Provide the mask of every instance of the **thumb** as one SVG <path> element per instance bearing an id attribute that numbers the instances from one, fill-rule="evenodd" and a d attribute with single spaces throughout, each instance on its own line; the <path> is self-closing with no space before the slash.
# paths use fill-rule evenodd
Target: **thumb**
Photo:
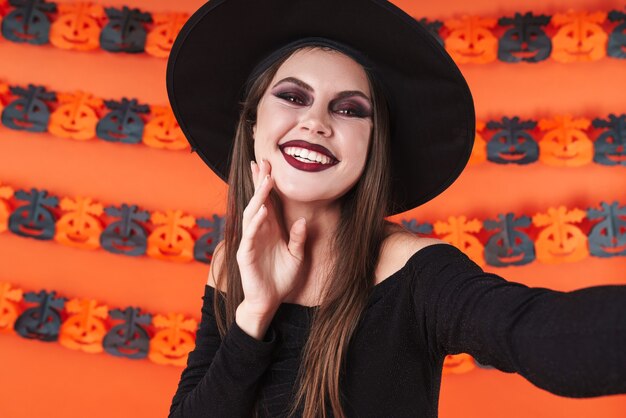
<path id="1" fill-rule="evenodd" d="M 295 221 L 290 230 L 290 236 L 288 245 L 288 249 L 291 254 L 299 260 L 303 260 L 304 256 L 304 247 L 306 239 L 306 222 L 305 218 L 300 218 Z"/>

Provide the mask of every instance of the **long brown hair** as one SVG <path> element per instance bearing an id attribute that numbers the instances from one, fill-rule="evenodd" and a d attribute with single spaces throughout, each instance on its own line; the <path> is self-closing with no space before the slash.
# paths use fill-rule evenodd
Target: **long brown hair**
<path id="1" fill-rule="evenodd" d="M 291 417 L 301 409 L 304 418 L 326 417 L 329 406 L 336 418 L 344 418 L 345 414 L 341 405 L 340 378 L 348 345 L 374 286 L 376 268 L 382 243 L 386 236 L 388 223 L 385 219 L 389 194 L 389 133 L 387 107 L 380 85 L 369 69 L 364 68 L 369 81 L 373 110 L 373 127 L 364 172 L 353 188 L 341 198 L 341 215 L 331 246 L 330 254 L 334 254 L 334 259 L 330 261 L 329 285 L 324 287 L 322 301 L 314 316 L 308 340 L 303 349 L 298 376 L 299 386 L 290 411 Z M 226 294 L 216 291 L 214 297 L 215 315 L 221 335 L 225 335 L 228 325 L 234 321 L 236 308 L 244 299 L 239 269 L 235 256 L 241 240 L 243 210 L 255 192 L 249 164 L 254 158 L 252 133 L 258 104 L 280 66 L 300 47 L 285 53 L 249 84 L 236 131 L 229 175 L 229 189 L 224 238 L 224 266 L 215 279 L 217 289 L 223 289 L 222 283 L 226 279 Z M 274 192 L 271 197 L 274 207 L 280 211 L 281 205 Z M 222 302 L 225 306 L 225 318 L 219 307 Z"/>

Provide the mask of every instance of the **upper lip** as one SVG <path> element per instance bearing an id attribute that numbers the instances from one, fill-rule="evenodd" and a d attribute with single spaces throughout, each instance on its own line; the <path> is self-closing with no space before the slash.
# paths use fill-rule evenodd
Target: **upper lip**
<path id="1" fill-rule="evenodd" d="M 282 152 L 286 147 L 295 147 L 302 148 L 317 152 L 330 158 L 336 161 L 337 159 L 332 152 L 323 146 L 318 144 L 314 144 L 303 140 L 292 140 L 278 145 Z"/>

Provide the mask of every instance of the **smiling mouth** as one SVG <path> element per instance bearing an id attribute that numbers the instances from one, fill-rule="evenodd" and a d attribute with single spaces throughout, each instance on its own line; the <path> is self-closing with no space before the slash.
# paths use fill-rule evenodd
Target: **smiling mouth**
<path id="1" fill-rule="evenodd" d="M 302 140 L 294 140 L 278 145 L 281 151 L 283 156 L 288 163 L 295 168 L 302 171 L 315 172 L 325 170 L 333 166 L 339 162 L 329 150 L 322 146 L 317 144 L 313 144 Z"/>

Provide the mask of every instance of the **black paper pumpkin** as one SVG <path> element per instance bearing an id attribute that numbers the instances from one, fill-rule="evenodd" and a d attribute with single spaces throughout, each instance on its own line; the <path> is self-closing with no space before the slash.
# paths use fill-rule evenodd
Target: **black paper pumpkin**
<path id="1" fill-rule="evenodd" d="M 501 164 L 528 164 L 537 161 L 539 153 L 539 145 L 527 130 L 535 128 L 537 122 L 529 120 L 520 122 L 519 116 L 511 119 L 504 117 L 501 122 L 491 121 L 486 124 L 487 128 L 493 130 L 498 130 L 487 143 L 487 160 Z"/>
<path id="2" fill-rule="evenodd" d="M 414 218 L 410 220 L 402 220 L 402 225 L 410 231 L 415 234 L 432 234 L 433 230 L 433 225 L 430 223 L 419 223 Z"/>
<path id="3" fill-rule="evenodd" d="M 146 211 L 139 211 L 136 205 L 131 205 L 123 204 L 119 207 L 110 206 L 104 209 L 109 216 L 122 218 L 118 221 L 115 221 L 108 225 L 100 236 L 100 241 L 101 247 L 112 253 L 136 256 L 145 254 L 147 247 L 147 235 L 145 229 L 139 222 L 145 222 L 150 218 L 150 214 Z"/>
<path id="4" fill-rule="evenodd" d="M 210 263 L 217 244 L 223 239 L 224 233 L 224 218 L 217 215 L 213 215 L 212 219 L 200 218 L 196 220 L 197 225 L 202 228 L 209 228 L 208 232 L 200 236 L 195 242 L 193 251 L 195 260 L 206 263 Z"/>
<path id="5" fill-rule="evenodd" d="M 610 114 L 607 120 L 597 118 L 593 120 L 592 125 L 597 128 L 608 128 L 600 134 L 594 143 L 594 155 L 593 159 L 596 163 L 610 166 L 619 165 L 626 166 L 626 114 L 618 115 Z"/>
<path id="6" fill-rule="evenodd" d="M 1 31 L 3 36 L 8 40 L 19 43 L 41 44 L 45 44 L 49 42 L 50 20 L 46 14 L 56 12 L 56 4 L 52 3 L 46 3 L 45 0 L 9 0 L 9 4 L 15 8 L 2 21 Z"/>
<path id="7" fill-rule="evenodd" d="M 44 86 L 38 86 L 29 84 L 27 89 L 20 87 L 11 87 L 10 90 L 12 94 L 19 97 L 12 101 L 3 110 L 1 120 L 6 127 L 16 130 L 24 130 L 32 132 L 47 132 L 48 124 L 50 117 L 50 110 L 45 102 L 57 100 L 55 92 L 48 92 Z"/>
<path id="8" fill-rule="evenodd" d="M 127 307 L 123 311 L 118 309 L 109 311 L 111 318 L 124 321 L 120 324 L 112 327 L 103 338 L 103 347 L 106 352 L 115 356 L 137 359 L 145 358 L 148 354 L 150 338 L 148 332 L 142 325 L 149 325 L 151 322 L 151 314 L 140 314 L 140 308 Z"/>
<path id="9" fill-rule="evenodd" d="M 15 330 L 21 337 L 32 339 L 37 339 L 48 342 L 58 340 L 61 323 L 61 317 L 60 312 L 63 308 L 66 300 L 65 298 L 57 298 L 55 290 L 49 293 L 43 290 L 38 293 L 32 292 L 27 293 L 23 296 L 25 301 L 38 304 L 38 306 L 26 309 L 17 319 L 14 325 Z"/>
<path id="10" fill-rule="evenodd" d="M 58 198 L 54 196 L 47 196 L 48 191 L 32 188 L 30 192 L 23 190 L 18 190 L 15 194 L 16 199 L 29 202 L 27 204 L 16 208 L 9 217 L 9 230 L 15 234 L 22 236 L 43 240 L 52 240 L 55 234 L 55 218 L 50 208 L 56 208 L 58 205 Z"/>
<path id="11" fill-rule="evenodd" d="M 499 25 L 504 26 L 508 26 L 513 25 L 513 27 L 507 30 L 499 40 L 498 51 L 498 59 L 505 62 L 509 62 L 513 63 L 522 61 L 529 62 L 538 62 L 547 59 L 550 55 L 552 48 L 552 44 L 550 39 L 541 27 L 547 25 L 552 17 L 545 15 L 534 16 L 530 11 L 524 15 L 517 12 L 513 18 L 507 17 L 503 17 L 498 20 Z"/>
<path id="12" fill-rule="evenodd" d="M 532 220 L 527 216 L 522 216 L 516 219 L 513 213 L 507 213 L 506 215 L 498 214 L 498 220 L 488 220 L 484 221 L 484 228 L 491 231 L 496 231 L 496 233 L 490 237 L 485 247 L 485 259 L 488 264 L 493 266 L 502 267 L 514 265 L 523 265 L 532 262 L 535 258 L 535 251 L 534 244 L 530 237 L 518 229 L 530 226 Z"/>
<path id="13" fill-rule="evenodd" d="M 104 8 L 109 20 L 108 24 L 102 29 L 100 36 L 100 44 L 102 49 L 112 52 L 118 52 L 139 53 L 144 51 L 147 35 L 147 31 L 143 24 L 152 22 L 151 14 L 142 12 L 138 9 L 130 9 L 125 5 L 121 10 L 113 8 Z"/>
<path id="14" fill-rule="evenodd" d="M 614 10 L 608 13 L 608 19 L 613 22 L 622 22 L 615 27 L 610 34 L 607 45 L 607 54 L 612 57 L 626 59 L 626 13 Z"/>
<path id="15" fill-rule="evenodd" d="M 587 210 L 587 217 L 592 220 L 601 219 L 601 221 L 592 227 L 589 236 L 589 250 L 592 255 L 599 257 L 626 256 L 626 207 L 619 207 L 618 202 L 614 202 L 610 205 L 602 201 L 600 210 L 592 208 Z"/>
<path id="16" fill-rule="evenodd" d="M 112 142 L 119 142 L 133 144 L 141 142 L 145 123 L 139 114 L 148 114 L 150 110 L 148 105 L 140 105 L 136 99 L 129 100 L 124 97 L 121 102 L 110 100 L 104 101 L 107 108 L 112 110 L 97 122 L 96 129 L 96 133 L 99 138 Z"/>
<path id="17" fill-rule="evenodd" d="M 440 20 L 429 21 L 425 18 L 421 18 L 423 19 L 419 19 L 419 23 L 426 27 L 426 28 L 435 38 L 442 46 L 444 46 L 444 42 L 440 35 L 440 31 L 442 26 L 443 26 L 443 22 L 439 21 Z"/>

